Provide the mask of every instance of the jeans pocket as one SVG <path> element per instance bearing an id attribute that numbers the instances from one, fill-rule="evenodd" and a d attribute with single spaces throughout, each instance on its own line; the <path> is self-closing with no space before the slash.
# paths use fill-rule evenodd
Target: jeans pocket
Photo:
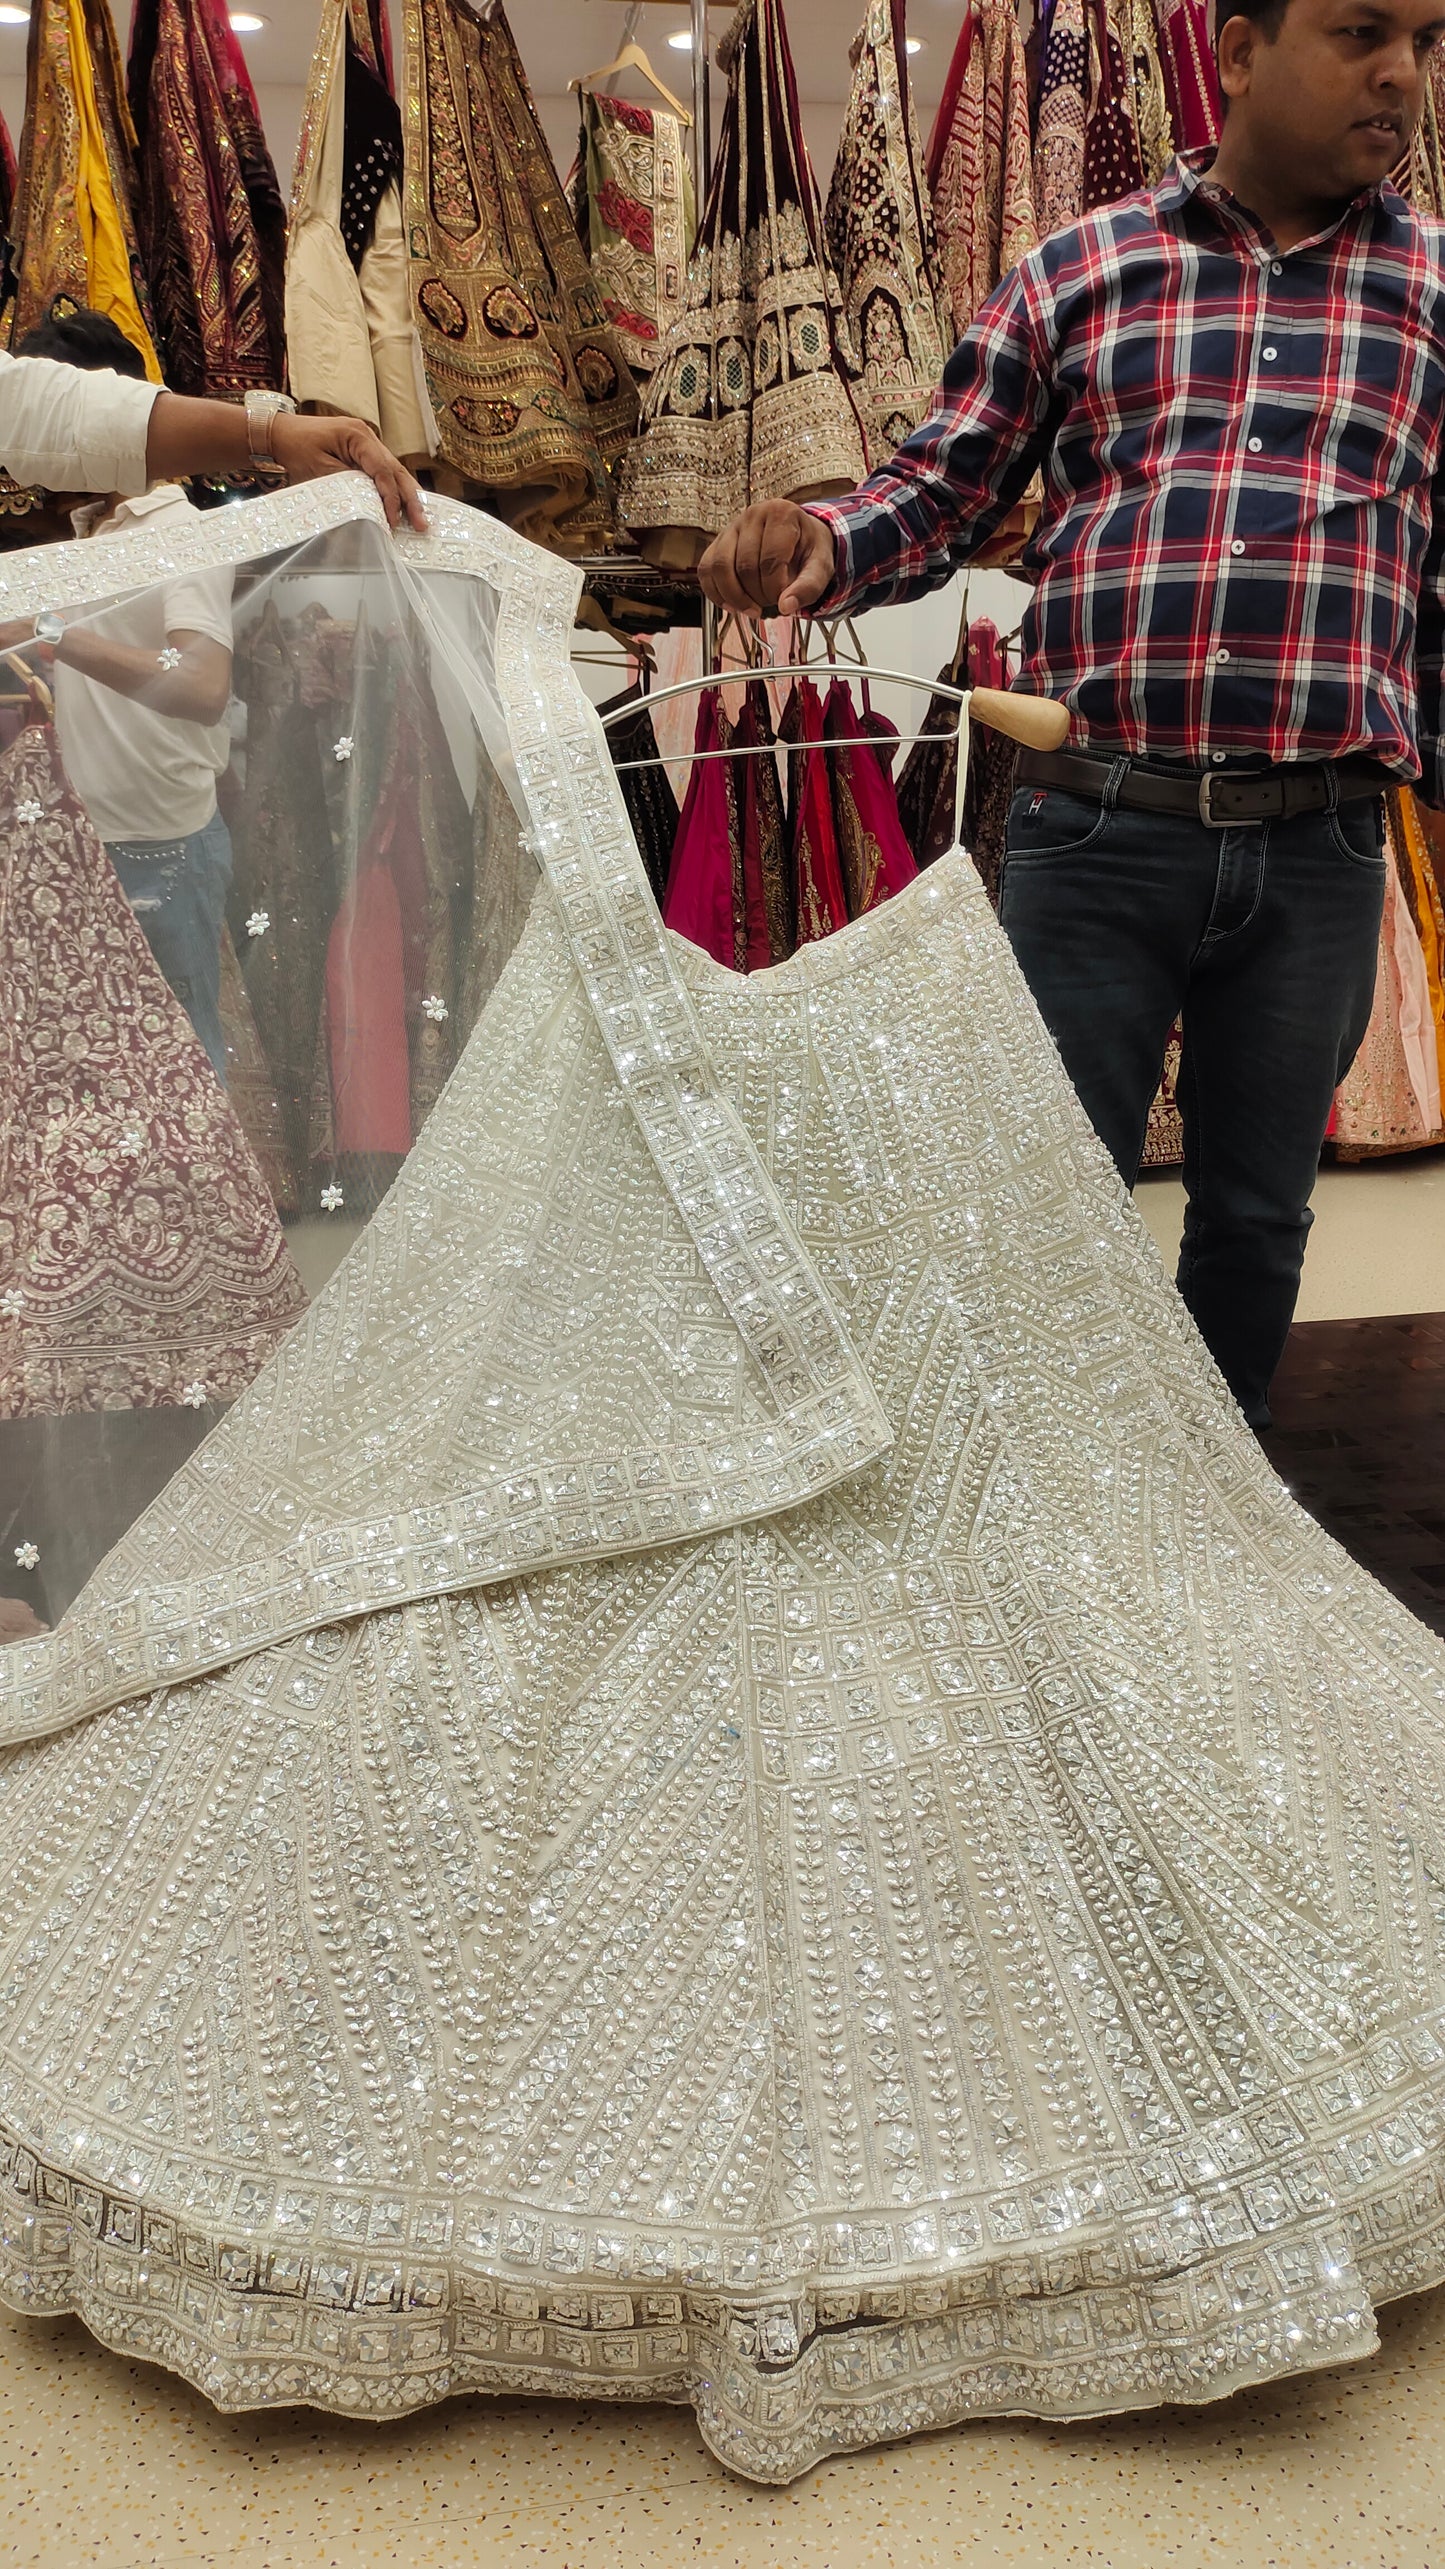
<path id="1" fill-rule="evenodd" d="M 1056 788 L 1025 787 L 1016 792 L 1011 802 L 1006 837 L 1007 860 L 1012 863 L 1076 855 L 1105 832 L 1108 818 L 1101 802 Z"/>
<path id="2" fill-rule="evenodd" d="M 1364 798 L 1338 806 L 1327 818 L 1327 837 L 1334 850 L 1352 863 L 1371 871 L 1380 869 L 1384 861 L 1384 835 L 1385 813 L 1384 798 L 1380 796 Z"/>

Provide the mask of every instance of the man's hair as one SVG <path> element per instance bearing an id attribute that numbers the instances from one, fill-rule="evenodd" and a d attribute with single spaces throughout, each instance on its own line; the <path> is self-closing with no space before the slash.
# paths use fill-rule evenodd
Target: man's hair
<path id="1" fill-rule="evenodd" d="M 1288 0 L 1215 0 L 1214 20 L 1217 40 L 1218 33 L 1231 17 L 1240 16 L 1248 18 L 1266 42 L 1272 43 L 1278 37 L 1288 6 Z"/>
<path id="2" fill-rule="evenodd" d="M 56 295 L 44 320 L 27 333 L 14 353 L 22 357 L 38 357 L 66 363 L 86 371 L 109 371 L 144 380 L 146 376 L 145 362 L 140 352 L 109 316 L 77 303 L 70 295 Z"/>

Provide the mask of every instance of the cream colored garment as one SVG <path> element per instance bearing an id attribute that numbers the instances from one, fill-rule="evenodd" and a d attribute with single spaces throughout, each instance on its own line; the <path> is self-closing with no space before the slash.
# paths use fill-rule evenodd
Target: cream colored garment
<path id="1" fill-rule="evenodd" d="M 440 444 L 411 310 L 400 193 L 395 184 L 383 195 L 359 274 L 347 254 L 340 227 L 344 137 L 344 74 L 345 6 L 323 20 L 311 109 L 299 143 L 286 264 L 286 327 L 292 391 L 299 403 L 367 419 L 394 453 L 413 464 L 430 462 Z"/>

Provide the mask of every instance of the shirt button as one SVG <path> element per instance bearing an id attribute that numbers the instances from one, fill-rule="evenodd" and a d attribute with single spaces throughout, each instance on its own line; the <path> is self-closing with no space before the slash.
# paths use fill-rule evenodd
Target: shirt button
<path id="1" fill-rule="evenodd" d="M 1230 658 L 1229 650 L 1221 648 L 1214 655 L 1217 664 L 1226 664 Z"/>
<path id="2" fill-rule="evenodd" d="M 1219 765 L 1225 763 L 1226 755 L 1223 751 L 1215 751 L 1212 755 L 1212 763 Z"/>
<path id="3" fill-rule="evenodd" d="M 1246 549 L 1244 541 L 1236 539 L 1231 543 L 1231 551 L 1234 556 L 1242 556 Z"/>
<path id="4" fill-rule="evenodd" d="M 1263 440 L 1257 436 L 1253 436 L 1248 441 L 1248 450 L 1252 453 L 1262 452 Z"/>
<path id="5" fill-rule="evenodd" d="M 1276 259 L 1271 264 L 1271 273 L 1275 275 L 1279 275 L 1283 273 L 1283 266 L 1281 261 Z"/>
<path id="6" fill-rule="evenodd" d="M 1277 356 L 1276 348 L 1272 346 L 1267 346 L 1262 351 L 1263 359 L 1267 362 L 1273 362 Z"/>

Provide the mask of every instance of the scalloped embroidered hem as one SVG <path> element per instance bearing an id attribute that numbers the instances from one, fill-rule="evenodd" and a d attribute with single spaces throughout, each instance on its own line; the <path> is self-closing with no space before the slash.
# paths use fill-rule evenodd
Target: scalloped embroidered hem
<path id="1" fill-rule="evenodd" d="M 1371 2251 L 1371 2290 L 1337 2229 L 1283 2248 L 1262 2243 L 1240 2255 L 1217 2250 L 1197 2268 L 1148 2283 L 1062 2281 L 1066 2258 L 1032 2267 L 1020 2260 L 962 2287 L 939 2280 L 871 2287 L 851 2321 L 822 2319 L 799 2341 L 787 2315 L 664 2284 L 624 2290 L 603 2278 L 539 2287 L 479 2275 L 459 2276 L 446 2302 L 432 2306 L 441 2278 L 409 2264 L 358 2269 L 358 2295 L 347 2305 L 327 2264 L 254 2255 L 204 2242 L 157 2215 L 129 2224 L 111 2198 L 105 2237 L 75 2229 L 58 2198 L 65 2182 L 36 2165 L 33 2197 L 4 2186 L 0 2299 L 28 2315 L 74 2314 L 111 2350 L 162 2364 L 228 2413 L 296 2404 L 355 2419 L 394 2419 L 464 2393 L 691 2404 L 705 2443 L 728 2467 L 757 2482 L 785 2484 L 831 2456 L 976 2418 L 1088 2419 L 1158 2406 L 1210 2403 L 1267 2381 L 1366 2358 L 1378 2349 L 1374 2304 L 1445 2280 L 1445 2215 L 1418 2239 Z"/>

